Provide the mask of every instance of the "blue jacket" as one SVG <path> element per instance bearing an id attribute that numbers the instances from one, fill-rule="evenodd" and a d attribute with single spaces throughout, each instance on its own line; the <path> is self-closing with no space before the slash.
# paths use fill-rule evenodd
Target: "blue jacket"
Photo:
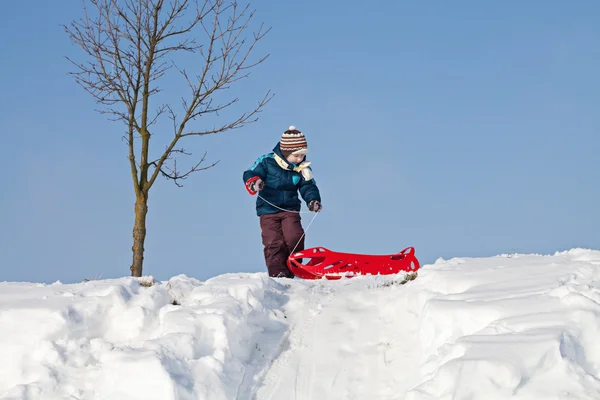
<path id="1" fill-rule="evenodd" d="M 257 197 L 256 206 L 257 215 L 277 213 L 283 211 L 263 201 L 263 198 L 280 208 L 286 210 L 300 211 L 301 207 L 301 202 L 298 196 L 298 191 L 307 205 L 314 200 L 321 202 L 320 193 L 314 179 L 305 180 L 301 173 L 294 171 L 295 165 L 289 162 L 283 157 L 278 143 L 274 148 L 273 152 L 259 157 L 253 165 L 243 173 L 243 180 L 247 187 L 250 180 L 255 179 L 259 177 L 265 184 L 263 189 L 259 191 L 260 197 Z M 276 158 L 279 157 L 279 163 Z"/>

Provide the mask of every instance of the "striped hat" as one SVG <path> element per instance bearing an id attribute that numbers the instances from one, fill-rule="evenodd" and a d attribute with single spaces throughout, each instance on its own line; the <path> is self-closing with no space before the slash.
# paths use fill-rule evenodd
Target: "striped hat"
<path id="1" fill-rule="evenodd" d="M 303 133 L 296 129 L 295 126 L 290 126 L 282 135 L 280 142 L 280 149 L 283 156 L 287 158 L 290 154 L 299 155 L 303 155 L 308 152 L 307 143 L 306 139 Z"/>

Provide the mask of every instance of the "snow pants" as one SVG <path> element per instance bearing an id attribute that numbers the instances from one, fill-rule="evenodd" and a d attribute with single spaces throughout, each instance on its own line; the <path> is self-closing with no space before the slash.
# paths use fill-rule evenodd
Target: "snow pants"
<path id="1" fill-rule="evenodd" d="M 287 260 L 292 251 L 296 252 L 304 249 L 304 231 L 301 222 L 300 214 L 289 212 L 282 212 L 273 214 L 265 214 L 260 216 L 260 223 L 262 234 L 262 242 L 264 246 L 264 256 L 269 275 L 272 277 L 282 277 L 293 278 L 294 276 L 287 266 Z"/>

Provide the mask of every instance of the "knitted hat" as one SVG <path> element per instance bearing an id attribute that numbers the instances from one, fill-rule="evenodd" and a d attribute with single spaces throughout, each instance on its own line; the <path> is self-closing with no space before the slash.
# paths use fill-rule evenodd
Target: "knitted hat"
<path id="1" fill-rule="evenodd" d="M 283 155 L 286 159 L 290 154 L 299 155 L 303 155 L 308 152 L 307 143 L 306 139 L 303 133 L 296 129 L 295 126 L 290 126 L 282 135 L 280 142 L 280 149 Z"/>

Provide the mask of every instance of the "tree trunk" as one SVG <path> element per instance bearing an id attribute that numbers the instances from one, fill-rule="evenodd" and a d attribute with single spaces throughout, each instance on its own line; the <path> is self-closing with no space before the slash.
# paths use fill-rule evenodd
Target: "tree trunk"
<path id="1" fill-rule="evenodd" d="M 147 194 L 142 189 L 136 194 L 135 211 L 135 220 L 133 230 L 133 245 L 132 249 L 133 253 L 133 261 L 131 267 L 131 275 L 135 277 L 141 277 L 142 273 L 144 256 L 144 244 L 146 236 L 146 218 L 148 210 L 147 200 L 148 200 Z"/>

